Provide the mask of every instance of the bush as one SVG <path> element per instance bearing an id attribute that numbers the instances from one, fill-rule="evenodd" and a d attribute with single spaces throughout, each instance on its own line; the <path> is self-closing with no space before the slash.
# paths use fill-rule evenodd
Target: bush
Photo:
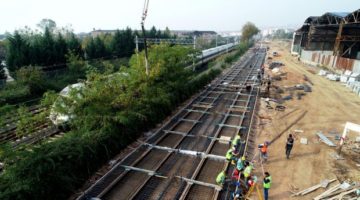
<path id="1" fill-rule="evenodd" d="M 31 96 L 30 90 L 31 89 L 27 86 L 19 83 L 13 82 L 5 84 L 5 87 L 0 90 L 0 105 L 3 105 L 7 103 L 15 103 L 25 99 Z"/>
<path id="2" fill-rule="evenodd" d="M 16 77 L 18 82 L 29 87 L 31 95 L 32 94 L 41 94 L 45 89 L 45 85 L 44 87 L 45 82 L 44 75 L 41 69 L 37 68 L 39 67 L 27 66 L 29 67 L 23 67 L 19 69 L 16 73 Z"/>

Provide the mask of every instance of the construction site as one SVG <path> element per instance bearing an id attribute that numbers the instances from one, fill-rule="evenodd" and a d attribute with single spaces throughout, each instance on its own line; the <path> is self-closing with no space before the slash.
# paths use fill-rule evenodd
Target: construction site
<path id="1" fill-rule="evenodd" d="M 294 41 L 261 41 L 240 60 L 205 89 L 190 100 L 156 130 L 140 139 L 120 155 L 89 182 L 90 187 L 76 199 L 88 199 L 95 196 L 101 199 L 264 199 L 263 193 L 264 175 L 267 171 L 271 177 L 272 186 L 269 190 L 269 199 L 359 199 L 360 163 L 360 102 L 359 91 L 356 87 L 360 70 L 358 37 L 360 25 L 358 10 L 352 13 L 327 13 L 319 17 L 309 17 L 304 24 L 294 35 Z M 293 139 L 291 152 L 286 153 L 288 138 L 291 133 Z M 263 146 L 267 147 L 264 154 Z"/>
<path id="2" fill-rule="evenodd" d="M 72 35 L 68 46 L 59 32 L 52 48 L 56 53 L 56 48 L 64 44 L 64 51 L 70 54 L 54 56 L 54 61 L 63 57 L 72 61 L 61 66 L 81 75 L 59 92 L 42 88 L 37 99 L 35 104 L 9 104 L 5 97 L 0 130 L 0 199 L 142 200 L 360 200 L 360 9 L 348 12 L 329 12 L 305 18 L 302 24 L 294 32 L 278 31 L 278 36 L 266 35 L 251 22 L 245 24 L 240 35 L 219 37 L 215 31 L 178 31 L 146 29 L 145 22 L 148 14 L 149 0 L 145 0 L 141 20 L 141 30 L 93 30 L 83 44 Z M 6 41 L 13 59 L 11 75 L 15 77 L 14 81 L 32 89 L 18 77 L 26 77 L 39 70 L 38 76 L 42 76 L 43 69 L 27 68 L 21 70 L 26 60 L 40 53 L 42 41 L 50 49 L 46 37 L 52 42 L 52 33 L 46 26 L 44 35 L 37 35 L 39 44 L 15 31 Z M 66 48 L 78 40 L 79 55 Z M 29 58 L 17 57 L 23 44 Z M 102 48 L 109 56 L 95 58 Z M 112 55 L 110 51 L 121 53 L 122 58 Z M 28 53 L 32 47 L 35 53 Z M 48 24 L 51 19 L 44 19 Z"/>
<path id="3" fill-rule="evenodd" d="M 76 199 L 88 199 L 95 196 L 101 199 L 263 199 L 262 182 L 264 172 L 270 172 L 272 179 L 272 186 L 269 192 L 269 199 L 358 199 L 356 194 L 359 190 L 360 172 L 359 126 L 360 120 L 360 97 L 339 82 L 329 80 L 318 74 L 322 69 L 302 63 L 289 52 L 291 42 L 281 41 L 274 41 L 261 45 L 269 47 L 267 51 L 263 48 L 254 49 L 246 54 L 241 60 L 219 78 L 213 82 L 203 91 L 191 99 L 153 133 L 149 133 L 133 144 L 99 172 L 89 183 L 90 187 Z M 241 160 L 242 154 L 253 167 L 250 178 L 255 184 L 247 186 L 243 176 L 236 173 L 237 163 L 227 158 L 227 151 L 235 146 L 237 160 Z M 286 142 L 289 134 L 294 136 L 294 146 L 288 160 L 285 153 Z M 261 155 L 259 144 L 268 143 L 267 161 Z M 226 175 L 223 183 L 217 183 L 217 175 L 223 171 Z M 261 71 L 262 65 L 264 70 L 264 78 L 261 82 L 257 77 Z M 235 145 L 236 135 L 240 136 L 239 143 Z M 339 153 L 341 140 L 343 144 Z M 267 84 L 271 79 L 271 86 Z"/>

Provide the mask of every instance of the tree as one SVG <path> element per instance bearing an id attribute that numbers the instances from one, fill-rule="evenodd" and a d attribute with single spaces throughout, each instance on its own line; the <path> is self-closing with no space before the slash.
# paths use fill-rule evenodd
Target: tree
<path id="1" fill-rule="evenodd" d="M 91 36 L 90 38 L 87 42 L 85 49 L 86 57 L 86 59 L 91 58 L 89 59 L 96 58 L 96 48 L 94 40 Z"/>
<path id="2" fill-rule="evenodd" d="M 111 44 L 110 43 L 112 53 L 118 56 L 121 56 L 123 53 L 124 44 L 122 42 L 123 38 L 122 40 L 122 35 L 120 31 L 118 30 L 117 30 L 114 35 L 112 39 Z"/>
<path id="3" fill-rule="evenodd" d="M 82 57 L 83 55 L 83 49 L 82 49 L 80 40 L 76 37 L 74 33 L 71 33 L 68 39 L 67 38 L 67 43 L 68 51 L 72 52 L 77 55 Z"/>
<path id="4" fill-rule="evenodd" d="M 166 27 L 164 32 L 163 35 L 164 38 L 171 38 L 171 33 L 168 27 Z"/>
<path id="5" fill-rule="evenodd" d="M 50 19 L 43 19 L 36 25 L 45 32 L 46 28 L 51 32 L 55 32 L 54 31 L 56 28 L 56 22 Z"/>
<path id="6" fill-rule="evenodd" d="M 54 47 L 56 52 L 54 52 L 55 54 L 55 58 L 54 58 L 57 63 L 65 63 L 66 61 L 65 56 L 68 52 L 67 44 L 65 40 L 61 34 L 59 33 L 55 42 L 55 46 Z"/>
<path id="7" fill-rule="evenodd" d="M 0 80 L 5 79 L 7 78 L 4 68 L 4 67 L 0 62 Z"/>
<path id="8" fill-rule="evenodd" d="M 46 27 L 45 30 L 43 37 L 42 36 L 41 46 L 43 50 L 42 53 L 43 57 L 41 65 L 50 65 L 56 62 L 55 57 L 56 52 L 55 51 L 54 44 L 55 44 L 53 36 L 48 27 Z"/>
<path id="9" fill-rule="evenodd" d="M 128 27 L 123 33 L 123 38 L 124 52 L 123 56 L 128 57 L 129 57 L 134 53 L 135 45 L 134 41 L 135 37 L 132 30 Z"/>
<path id="10" fill-rule="evenodd" d="M 10 36 L 7 38 L 8 42 L 8 52 L 6 60 L 7 60 L 7 67 L 8 65 L 10 71 L 14 71 L 23 66 L 24 65 L 28 64 L 28 52 L 29 46 L 28 44 L 19 33 L 20 32 L 15 31 L 14 35 Z"/>
<path id="11" fill-rule="evenodd" d="M 2 60 L 6 58 L 6 50 L 5 41 L 0 41 L 0 63 L 1 61 Z"/>
<path id="12" fill-rule="evenodd" d="M 67 65 L 70 71 L 75 74 L 84 74 L 84 73 L 86 69 L 86 62 L 78 55 L 74 52 L 70 51 L 66 56 L 66 60 L 68 64 Z"/>
<path id="13" fill-rule="evenodd" d="M 98 58 L 105 57 L 107 53 L 105 44 L 104 43 L 102 39 L 99 36 L 95 38 L 94 43 L 96 48 L 95 49 L 95 58 Z"/>
<path id="14" fill-rule="evenodd" d="M 157 31 L 154 25 L 150 30 L 147 36 L 149 38 L 156 38 Z"/>
<path id="15" fill-rule="evenodd" d="M 259 33 L 260 30 L 251 22 L 248 22 L 243 26 L 242 31 L 241 41 L 245 42 L 249 42 L 250 39 L 252 39 L 252 37 Z"/>

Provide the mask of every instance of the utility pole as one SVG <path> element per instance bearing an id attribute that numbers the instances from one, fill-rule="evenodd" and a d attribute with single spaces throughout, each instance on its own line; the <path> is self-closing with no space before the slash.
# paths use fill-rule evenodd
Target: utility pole
<path id="1" fill-rule="evenodd" d="M 216 48 L 218 45 L 218 35 L 216 33 Z"/>
<path id="2" fill-rule="evenodd" d="M 193 38 L 193 48 L 195 51 L 196 47 L 196 35 L 194 35 Z M 193 59 L 193 71 L 195 71 L 195 58 L 196 58 L 194 54 Z"/>
<path id="3" fill-rule="evenodd" d="M 144 41 L 145 58 L 145 65 L 146 71 L 146 75 L 149 76 L 149 71 L 148 54 L 147 48 L 146 35 L 145 28 L 144 26 L 145 20 L 147 16 L 149 1 L 150 0 L 145 0 L 144 5 L 143 13 L 141 23 L 142 30 Z"/>

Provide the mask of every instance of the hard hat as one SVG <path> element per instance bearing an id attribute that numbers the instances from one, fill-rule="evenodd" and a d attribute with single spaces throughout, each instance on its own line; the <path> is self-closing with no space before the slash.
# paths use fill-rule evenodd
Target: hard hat
<path id="1" fill-rule="evenodd" d="M 242 156 L 241 160 L 243 161 L 246 160 L 245 156 Z"/>

